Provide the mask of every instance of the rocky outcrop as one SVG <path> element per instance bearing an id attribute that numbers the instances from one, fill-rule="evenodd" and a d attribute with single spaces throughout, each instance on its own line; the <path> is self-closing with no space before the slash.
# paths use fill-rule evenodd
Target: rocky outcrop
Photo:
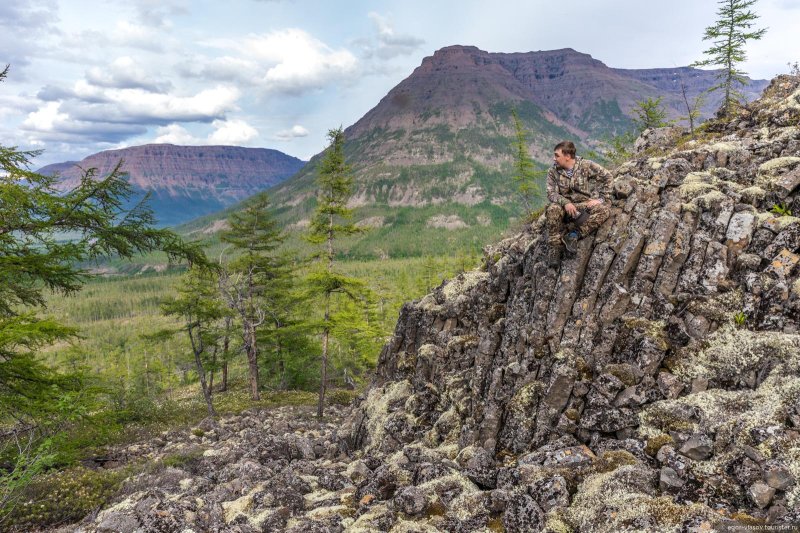
<path id="1" fill-rule="evenodd" d="M 381 354 L 375 381 L 348 414 L 333 408 L 331 419 L 320 424 L 310 419 L 312 411 L 295 408 L 252 411 L 147 443 L 129 454 L 156 458 L 171 466 L 138 474 L 114 504 L 67 531 L 175 531 L 530 532 L 706 531 L 734 527 L 800 523 L 800 220 L 787 212 L 800 212 L 800 78 L 778 77 L 762 99 L 742 110 L 734 121 L 709 124 L 701 140 L 650 143 L 641 154 L 615 171 L 613 217 L 592 237 L 580 242 L 577 255 L 549 268 L 543 221 L 487 249 L 484 268 L 463 274 L 403 308 L 395 333 Z"/>
<path id="2" fill-rule="evenodd" d="M 733 520 L 742 523 L 789 523 L 800 519 L 800 220 L 787 212 L 800 213 L 800 85 L 796 76 L 774 79 L 763 98 L 741 111 L 734 121 L 710 125 L 700 140 L 648 150 L 616 170 L 613 216 L 594 236 L 581 241 L 576 257 L 564 259 L 558 268 L 548 268 L 543 221 L 487 250 L 484 268 L 463 274 L 403 308 L 395 333 L 381 354 L 375 380 L 341 433 L 348 451 L 364 458 L 406 456 L 407 462 L 427 462 L 413 457 L 432 454 L 455 463 L 444 463 L 470 481 L 458 493 L 481 494 L 485 505 L 468 509 L 429 494 L 442 508 L 412 520 L 417 526 L 470 532 L 502 523 L 508 531 L 556 531 L 685 530 Z M 388 494 L 366 491 L 396 512 L 411 504 L 397 501 L 397 494 L 414 494 L 423 484 L 413 477 Z"/>

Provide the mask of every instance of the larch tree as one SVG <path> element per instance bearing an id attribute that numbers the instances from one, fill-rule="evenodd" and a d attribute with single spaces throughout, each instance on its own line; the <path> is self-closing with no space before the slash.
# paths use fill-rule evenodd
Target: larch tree
<path id="1" fill-rule="evenodd" d="M 632 112 L 636 115 L 633 120 L 636 131 L 640 134 L 647 129 L 664 127 L 672 124 L 666 120 L 667 113 L 662 104 L 662 97 L 660 96 L 654 99 L 650 97 L 636 102 Z"/>
<path id="2" fill-rule="evenodd" d="M 528 151 L 528 144 L 524 127 L 516 111 L 512 109 L 512 115 L 515 133 L 513 146 L 514 150 L 514 174 L 512 179 L 517 185 L 517 189 L 525 211 L 525 219 L 529 218 L 534 211 L 535 203 L 541 199 L 541 188 L 536 180 L 544 175 L 542 171 L 537 171 Z"/>
<path id="3" fill-rule="evenodd" d="M 184 321 L 183 329 L 188 335 L 201 388 L 209 415 L 213 418 L 217 416 L 212 399 L 212 386 L 207 377 L 208 369 L 216 364 L 216 359 L 224 334 L 224 322 L 227 310 L 219 296 L 216 271 L 208 269 L 191 269 L 182 280 L 177 290 L 178 294 L 175 298 L 162 304 L 162 311 L 167 315 L 182 317 Z"/>
<path id="4" fill-rule="evenodd" d="M 290 269 L 289 261 L 278 249 L 285 238 L 270 211 L 269 196 L 265 193 L 260 193 L 251 200 L 243 211 L 232 214 L 229 218 L 230 228 L 221 235 L 222 241 L 232 245 L 237 255 L 227 264 L 220 264 L 220 289 L 229 307 L 237 313 L 242 329 L 243 348 L 247 356 L 250 394 L 251 399 L 259 401 L 259 353 L 258 330 L 269 324 L 280 324 L 283 297 L 287 292 Z"/>
<path id="5" fill-rule="evenodd" d="M 758 16 L 749 9 L 758 0 L 719 0 L 717 13 L 718 19 L 713 25 L 706 28 L 703 39 L 713 42 L 711 47 L 704 51 L 706 58 L 695 62 L 691 65 L 695 67 L 710 66 L 721 68 L 717 84 L 710 91 L 721 90 L 725 93 L 720 111 L 721 116 L 728 116 L 743 99 L 740 89 L 744 86 L 746 73 L 738 66 L 746 60 L 745 44 L 751 40 L 760 40 L 766 32 L 766 28 L 755 30 L 751 29 Z"/>
<path id="6" fill-rule="evenodd" d="M 335 241 L 342 236 L 351 235 L 360 231 L 352 222 L 352 210 L 346 206 L 352 192 L 353 179 L 350 166 L 345 161 L 344 149 L 345 137 L 341 127 L 329 131 L 328 136 L 330 143 L 326 150 L 318 167 L 316 207 L 310 224 L 307 238 L 310 242 L 321 245 L 322 249 L 317 256 L 320 266 L 307 277 L 307 288 L 308 296 L 322 299 L 322 310 L 323 316 L 319 325 L 322 339 L 321 370 L 317 416 L 321 418 L 324 414 L 324 408 L 327 385 L 331 335 L 335 325 L 335 318 L 332 312 L 332 298 L 337 295 L 344 295 L 353 300 L 359 300 L 366 291 L 364 284 L 358 280 L 338 273 L 335 268 Z"/>

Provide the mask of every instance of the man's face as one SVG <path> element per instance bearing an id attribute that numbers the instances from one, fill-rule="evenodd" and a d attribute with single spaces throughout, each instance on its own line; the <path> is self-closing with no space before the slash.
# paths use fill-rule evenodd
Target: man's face
<path id="1" fill-rule="evenodd" d="M 561 149 L 554 150 L 554 161 L 559 167 L 567 169 L 571 168 L 573 165 L 574 159 L 571 157 L 563 153 Z"/>

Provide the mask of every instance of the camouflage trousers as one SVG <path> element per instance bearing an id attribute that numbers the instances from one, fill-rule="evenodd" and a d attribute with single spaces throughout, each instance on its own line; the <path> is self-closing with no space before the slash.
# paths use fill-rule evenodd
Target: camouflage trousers
<path id="1" fill-rule="evenodd" d="M 549 204 L 545 213 L 547 229 L 548 229 L 548 242 L 550 246 L 560 246 L 562 234 L 565 230 L 577 230 L 580 234 L 582 238 L 596 231 L 608 218 L 610 214 L 610 209 L 608 203 L 604 202 L 592 207 L 587 207 L 586 202 L 574 203 L 579 212 L 588 211 L 588 218 L 583 221 L 579 226 L 572 217 L 568 215 L 562 206 L 554 203 Z"/>

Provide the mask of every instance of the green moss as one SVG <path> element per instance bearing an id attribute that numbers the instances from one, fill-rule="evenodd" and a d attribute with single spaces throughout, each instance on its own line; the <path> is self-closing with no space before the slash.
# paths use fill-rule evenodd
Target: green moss
<path id="1" fill-rule="evenodd" d="M 23 529 L 75 522 L 83 518 L 95 509 L 108 503 L 118 491 L 122 483 L 132 472 L 131 468 L 112 470 L 93 470 L 82 467 L 75 467 L 63 471 L 51 473 L 38 478 L 25 489 L 19 504 L 10 511 L 5 525 L 12 526 Z"/>
<path id="2" fill-rule="evenodd" d="M 615 376 L 627 386 L 632 386 L 636 384 L 636 377 L 633 373 L 630 365 L 620 364 L 609 364 L 604 368 L 604 372 L 608 373 Z"/>
<path id="3" fill-rule="evenodd" d="M 594 472 L 610 472 L 624 466 L 637 464 L 638 459 L 629 452 L 625 450 L 610 450 L 603 453 L 599 459 L 594 462 L 593 467 Z"/>
<path id="4" fill-rule="evenodd" d="M 649 438 L 648 437 L 644 451 L 651 457 L 655 457 L 660 449 L 665 445 L 674 444 L 674 440 L 671 436 L 664 433 L 662 433 Z"/>
<path id="5" fill-rule="evenodd" d="M 193 465 L 202 460 L 204 449 L 199 447 L 197 448 L 193 448 L 173 454 L 164 456 L 161 460 L 161 464 L 165 467 L 182 468 Z"/>
<path id="6" fill-rule="evenodd" d="M 800 335 L 787 334 L 776 332 L 758 331 L 758 332 L 737 328 L 735 324 L 729 323 L 707 338 L 707 347 L 700 351 L 687 354 L 676 362 L 673 372 L 686 380 L 701 377 L 708 379 L 726 381 L 733 380 L 750 371 L 758 370 L 767 358 L 776 359 L 787 364 L 791 368 L 796 368 L 800 363 Z"/>
<path id="7" fill-rule="evenodd" d="M 446 300 L 449 301 L 455 300 L 458 296 L 466 293 L 481 282 L 489 278 L 488 273 L 475 270 L 476 271 L 466 272 L 456 278 L 449 281 L 443 288 L 443 294 Z"/>
<path id="8" fill-rule="evenodd" d="M 670 497 L 655 497 L 641 491 L 646 487 L 649 493 L 651 480 L 650 475 L 638 465 L 626 465 L 609 472 L 600 473 L 590 476 L 581 484 L 570 505 L 564 514 L 566 520 L 575 530 L 599 532 L 615 532 L 632 530 L 633 521 L 650 516 L 654 524 L 666 531 L 671 531 L 689 517 L 698 516 L 711 520 L 718 516 L 705 505 L 696 504 L 684 505 L 674 503 Z"/>
<path id="9" fill-rule="evenodd" d="M 359 390 L 339 389 L 334 389 L 327 392 L 326 397 L 327 403 L 330 405 L 350 405 L 359 394 Z"/>

